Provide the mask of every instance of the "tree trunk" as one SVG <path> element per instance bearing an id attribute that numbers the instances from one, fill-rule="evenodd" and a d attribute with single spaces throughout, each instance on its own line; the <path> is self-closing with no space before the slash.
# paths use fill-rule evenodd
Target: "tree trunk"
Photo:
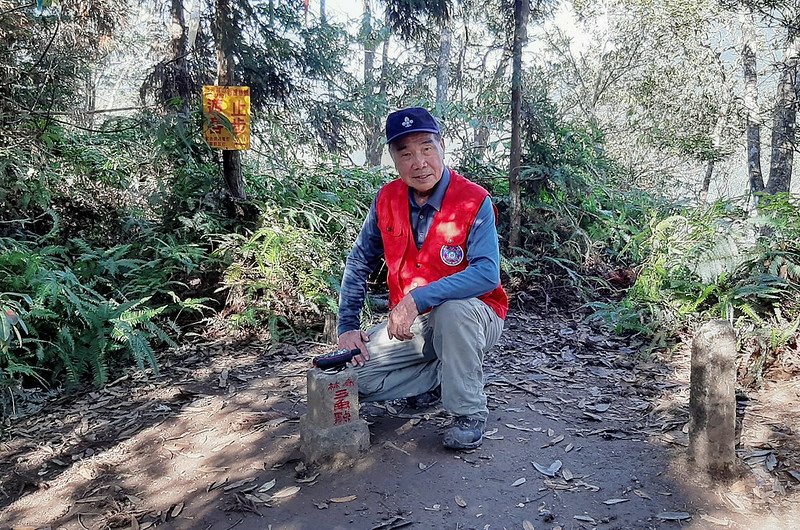
<path id="1" fill-rule="evenodd" d="M 326 3 L 326 0 L 320 0 L 320 17 L 321 25 L 327 25 Z"/>
<path id="2" fill-rule="evenodd" d="M 723 107 L 721 113 L 718 115 L 712 135 L 712 143 L 713 151 L 712 156 L 707 162 L 706 167 L 706 171 L 702 185 L 700 197 L 702 203 L 706 203 L 711 181 L 715 167 L 715 163 L 717 159 L 717 154 L 721 148 L 723 131 L 730 108 L 730 104 L 726 103 Z"/>
<path id="3" fill-rule="evenodd" d="M 527 22 L 530 11 L 530 5 L 529 0 L 514 0 L 514 32 L 512 50 L 512 88 L 511 99 L 512 103 L 511 114 L 512 127 L 511 138 L 509 183 L 510 215 L 510 230 L 508 244 L 510 250 L 520 245 L 521 206 L 520 185 L 519 179 L 521 160 L 521 119 L 522 97 L 522 51 L 527 39 Z"/>
<path id="4" fill-rule="evenodd" d="M 229 0 L 216 0 L 216 14 L 214 24 L 214 32 L 217 60 L 217 85 L 223 86 L 231 85 L 235 78 L 233 69 L 234 64 L 229 35 L 232 35 L 234 26 Z M 234 202 L 246 199 L 245 184 L 241 168 L 241 159 L 239 151 L 233 150 L 223 150 L 223 177 L 229 193 Z"/>
<path id="5" fill-rule="evenodd" d="M 187 55 L 188 51 L 188 44 L 187 27 L 185 19 L 183 0 L 172 0 L 170 9 L 171 17 L 171 64 L 169 69 L 172 73 L 172 79 L 175 91 L 182 101 L 182 110 L 188 109 L 189 100 L 191 95 L 191 84 L 189 79 Z"/>
<path id="6" fill-rule="evenodd" d="M 766 189 L 769 194 L 790 191 L 796 123 L 797 83 L 797 67 L 800 41 L 797 37 L 797 29 L 789 28 L 788 41 L 778 83 L 772 135 L 770 171 Z"/>
<path id="7" fill-rule="evenodd" d="M 713 159 L 706 162 L 706 170 L 702 184 L 700 195 L 700 201 L 703 203 L 707 202 L 708 192 L 709 190 L 715 164 L 715 162 Z"/>
<path id="8" fill-rule="evenodd" d="M 474 155 L 476 160 L 483 161 L 485 157 L 488 146 L 488 141 L 490 134 L 490 128 L 485 124 L 481 124 L 476 128 L 473 143 Z M 491 83 L 494 86 L 500 86 L 507 69 L 509 54 L 504 51 L 495 71 L 494 77 Z"/>
<path id="9" fill-rule="evenodd" d="M 444 118 L 447 102 L 449 79 L 450 56 L 451 48 L 451 37 L 452 33 L 449 26 L 446 22 L 441 29 L 440 40 L 440 49 L 437 64 L 437 77 L 435 112 L 438 117 Z"/>
<path id="10" fill-rule="evenodd" d="M 367 164 L 371 167 L 380 165 L 382 152 L 382 147 L 380 143 L 381 133 L 381 122 L 378 116 L 376 101 L 374 90 L 375 85 L 374 66 L 375 53 L 378 43 L 375 37 L 372 22 L 371 0 L 364 0 L 363 5 L 364 10 L 361 33 L 364 44 L 364 113 L 363 117 L 365 140 L 365 154 Z"/>
<path id="11" fill-rule="evenodd" d="M 761 146 L 760 133 L 761 123 L 759 115 L 758 100 L 757 69 L 755 50 L 755 39 L 751 12 L 741 12 L 743 43 L 742 55 L 745 87 L 744 101 L 746 114 L 746 144 L 749 184 L 751 196 L 765 190 L 761 166 Z"/>

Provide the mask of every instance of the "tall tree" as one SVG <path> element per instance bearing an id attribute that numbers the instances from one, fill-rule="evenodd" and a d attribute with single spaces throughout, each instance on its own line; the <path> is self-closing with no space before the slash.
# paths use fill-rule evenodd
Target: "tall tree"
<path id="1" fill-rule="evenodd" d="M 236 26 L 234 19 L 234 13 L 230 4 L 230 0 L 215 0 L 216 9 L 213 28 L 215 43 L 217 63 L 217 85 L 223 86 L 232 84 L 235 78 L 234 70 L 235 64 L 233 56 L 233 36 Z M 241 165 L 241 157 L 239 151 L 231 150 L 223 150 L 222 155 L 223 178 L 230 195 L 235 201 L 246 199 L 245 186 Z"/>
<path id="2" fill-rule="evenodd" d="M 189 75 L 188 62 L 187 58 L 188 52 L 188 42 L 187 27 L 185 19 L 183 0 L 171 0 L 170 15 L 171 13 L 171 61 L 173 64 L 175 90 L 178 96 L 182 99 L 184 109 L 188 107 L 189 100 L 191 96 L 191 81 Z"/>
<path id="3" fill-rule="evenodd" d="M 765 190 L 761 166 L 761 142 L 760 135 L 761 121 L 758 104 L 758 96 L 756 48 L 752 14 L 748 9 L 741 9 L 740 16 L 742 31 L 742 57 L 744 80 L 744 103 L 746 115 L 746 148 L 749 186 L 752 195 Z"/>
<path id="4" fill-rule="evenodd" d="M 363 75 L 364 97 L 364 110 L 362 119 L 363 123 L 365 142 L 365 151 L 367 164 L 372 167 L 380 165 L 381 160 L 382 148 L 380 141 L 381 135 L 381 124 L 375 103 L 375 88 L 376 84 L 374 67 L 376 50 L 378 45 L 377 33 L 374 27 L 371 0 L 363 0 L 363 15 L 361 29 L 361 38 L 364 44 L 364 70 Z"/>
<path id="5" fill-rule="evenodd" d="M 521 218 L 520 171 L 522 153 L 521 142 L 522 79 L 522 51 L 527 40 L 527 24 L 530 13 L 530 0 L 514 0 L 514 28 L 512 50 L 511 120 L 511 140 L 509 178 L 510 226 L 508 245 L 511 249 L 520 245 Z"/>
<path id="6" fill-rule="evenodd" d="M 445 114 L 449 84 L 450 59 L 452 31 L 448 22 L 443 22 L 440 33 L 440 47 L 436 71 L 436 89 L 435 112 L 438 117 L 443 118 Z"/>
<path id="7" fill-rule="evenodd" d="M 798 97 L 798 62 L 800 58 L 800 10 L 789 23 L 787 30 L 786 47 L 784 53 L 784 58 L 780 66 L 772 131 L 770 172 L 766 187 L 767 193 L 789 192 L 790 188 L 796 130 L 796 121 Z"/>

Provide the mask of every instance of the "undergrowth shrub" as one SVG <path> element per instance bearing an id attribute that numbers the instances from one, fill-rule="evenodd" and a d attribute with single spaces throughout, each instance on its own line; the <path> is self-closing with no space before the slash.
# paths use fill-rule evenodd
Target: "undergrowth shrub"
<path id="1" fill-rule="evenodd" d="M 195 311 L 205 308 L 202 298 L 180 297 L 175 291 L 182 292 L 184 285 L 179 279 L 197 270 L 204 255 L 191 246 L 187 255 L 185 246 L 172 247 L 160 241 L 151 241 L 144 245 L 127 244 L 98 251 L 81 240 L 72 240 L 64 245 L 37 246 L 33 243 L 0 237 L 0 291 L 22 293 L 29 303 L 27 308 L 11 308 L 24 317 L 28 333 L 16 342 L 5 341 L 4 354 L 20 374 L 29 375 L 36 369 L 40 380 L 55 383 L 64 380 L 73 385 L 88 377 L 97 385 L 105 384 L 113 370 L 133 361 L 141 370 L 148 366 L 157 372 L 153 347 L 160 345 L 174 345 L 173 337 L 181 332 L 176 317 L 183 311 Z M 30 368 L 25 372 L 18 370 L 22 365 Z"/>
<path id="2" fill-rule="evenodd" d="M 215 255 L 230 264 L 224 272 L 223 288 L 227 290 L 227 307 L 234 313 L 233 324 L 243 327 L 267 326 L 273 340 L 296 329 L 318 327 L 326 313 L 336 313 L 338 297 L 337 293 L 347 253 L 356 237 L 378 187 L 385 177 L 381 173 L 354 169 L 317 167 L 307 168 L 296 167 L 283 178 L 260 177 L 254 184 L 261 213 L 260 227 L 243 234 L 229 234 L 221 237 Z"/>
<path id="3" fill-rule="evenodd" d="M 654 220 L 649 228 L 645 256 L 637 280 L 622 301 L 589 304 L 596 310 L 595 316 L 603 318 L 615 331 L 639 334 L 651 340 L 677 336 L 711 318 L 726 319 L 735 325 L 742 345 L 739 374 L 744 384 L 760 384 L 766 369 L 776 362 L 797 362 L 797 330 L 800 325 L 800 305 L 797 301 L 800 290 L 800 217 L 797 200 L 785 195 L 764 198 L 758 212 L 752 215 L 736 201 L 718 201 L 708 206 L 685 209 L 678 214 Z"/>
<path id="4" fill-rule="evenodd" d="M 553 104 L 543 100 L 531 102 L 526 114 L 523 159 L 520 175 L 522 207 L 521 240 L 519 248 L 507 249 L 501 263 L 511 288 L 538 292 L 543 298 L 586 302 L 615 294 L 616 287 L 613 283 L 616 276 L 622 276 L 626 285 L 635 275 L 634 269 L 645 257 L 646 228 L 652 219 L 661 217 L 672 208 L 669 203 L 654 196 L 625 186 L 629 175 L 604 154 L 602 134 L 597 130 L 564 122 L 558 117 Z M 502 240 L 509 231 L 507 171 L 473 162 L 464 168 L 465 174 L 490 188 L 501 215 L 498 231 Z"/>

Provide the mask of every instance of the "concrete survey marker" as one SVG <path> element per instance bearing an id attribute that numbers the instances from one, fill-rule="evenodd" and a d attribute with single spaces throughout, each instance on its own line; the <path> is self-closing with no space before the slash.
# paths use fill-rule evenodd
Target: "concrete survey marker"
<path id="1" fill-rule="evenodd" d="M 323 463 L 336 459 L 355 459 L 360 452 L 369 448 L 369 431 L 366 422 L 359 417 L 357 374 L 350 366 L 340 371 L 334 372 L 312 368 L 307 371 L 307 413 L 300 419 L 301 451 L 308 463 Z"/>
<path id="2" fill-rule="evenodd" d="M 704 324 L 697 332 L 692 343 L 691 366 L 690 401 L 689 454 L 699 468 L 720 476 L 728 476 L 732 473 L 736 458 L 735 449 L 736 399 L 735 395 L 736 377 L 736 359 L 737 351 L 735 330 L 728 321 L 714 320 Z"/>

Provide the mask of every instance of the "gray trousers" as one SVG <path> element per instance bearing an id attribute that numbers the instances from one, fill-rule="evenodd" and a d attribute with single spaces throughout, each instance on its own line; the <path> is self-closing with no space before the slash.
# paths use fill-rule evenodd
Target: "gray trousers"
<path id="1" fill-rule="evenodd" d="M 504 323 L 492 309 L 477 298 L 448 301 L 416 319 L 411 328 L 414 338 L 406 341 L 388 338 L 385 322 L 368 330 L 370 341 L 366 343 L 371 359 L 357 369 L 359 392 L 362 401 L 384 401 L 414 396 L 432 390 L 441 383 L 443 408 L 455 415 L 476 417 L 485 420 L 488 414 L 486 396 L 483 390 L 483 356 L 499 339 Z"/>

